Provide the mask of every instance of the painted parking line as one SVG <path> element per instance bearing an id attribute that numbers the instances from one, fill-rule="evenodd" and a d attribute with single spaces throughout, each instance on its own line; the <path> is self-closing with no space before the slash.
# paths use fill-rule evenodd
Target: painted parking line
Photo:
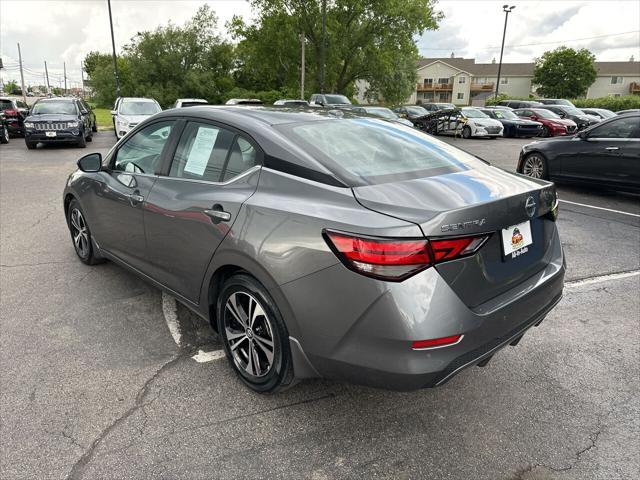
<path id="1" fill-rule="evenodd" d="M 586 204 L 560 199 L 557 201 L 564 203 L 600 210 L 606 211 L 614 213 L 626 215 L 634 217 L 640 218 L 640 214 L 637 214 L 618 210 L 602 207 Z"/>
<path id="2" fill-rule="evenodd" d="M 197 354 L 192 356 L 192 359 L 199 363 L 204 363 L 225 358 L 225 354 L 224 350 L 216 350 L 207 352 L 200 349 Z"/>
<path id="3" fill-rule="evenodd" d="M 176 299 L 162 291 L 162 311 L 169 330 L 177 346 L 181 347 L 181 334 L 178 320 Z"/>
<path id="4" fill-rule="evenodd" d="M 584 286 L 596 284 L 616 280 L 632 277 L 639 276 L 640 274 L 640 270 L 635 270 L 626 272 L 602 275 L 579 280 L 565 282 L 565 289 L 576 289 Z"/>

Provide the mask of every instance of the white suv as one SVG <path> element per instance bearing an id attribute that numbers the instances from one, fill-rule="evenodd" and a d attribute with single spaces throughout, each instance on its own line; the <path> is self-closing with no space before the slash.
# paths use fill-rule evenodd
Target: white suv
<path id="1" fill-rule="evenodd" d="M 121 97 L 116 100 L 116 104 L 114 108 L 111 112 L 113 118 L 116 137 L 119 139 L 123 137 L 139 123 L 149 117 L 163 110 L 155 99 L 129 97 Z"/>

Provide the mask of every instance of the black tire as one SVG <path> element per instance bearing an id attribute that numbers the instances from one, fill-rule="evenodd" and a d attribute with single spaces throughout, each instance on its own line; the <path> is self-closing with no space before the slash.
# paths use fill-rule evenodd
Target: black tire
<path id="1" fill-rule="evenodd" d="M 0 130 L 0 144 L 8 144 L 9 142 L 9 133 L 7 128 L 6 125 L 2 125 L 2 127 Z"/>
<path id="2" fill-rule="evenodd" d="M 541 129 L 540 137 L 549 137 L 550 135 L 549 130 L 547 126 L 543 126 L 542 131 Z"/>
<path id="3" fill-rule="evenodd" d="M 80 260 L 87 265 L 95 265 L 104 261 L 104 259 L 97 255 L 95 251 L 90 230 L 86 221 L 86 217 L 78 202 L 75 199 L 70 202 L 67 212 L 67 222 L 75 252 Z"/>
<path id="4" fill-rule="evenodd" d="M 93 135 L 91 131 L 90 132 L 89 134 L 86 138 L 87 143 L 88 142 L 92 142 L 93 138 Z"/>
<path id="5" fill-rule="evenodd" d="M 548 179 L 548 170 L 546 158 L 540 153 L 536 152 L 532 152 L 526 156 L 523 160 L 522 167 L 522 174 L 529 176 L 533 178 L 542 179 Z"/>
<path id="6" fill-rule="evenodd" d="M 83 131 L 78 141 L 77 142 L 77 146 L 80 148 L 86 148 L 87 140 L 84 135 L 84 131 Z"/>
<path id="7" fill-rule="evenodd" d="M 487 137 L 491 140 L 494 140 L 498 137 L 493 136 L 491 137 Z"/>
<path id="8" fill-rule="evenodd" d="M 114 134 L 117 140 L 118 139 L 119 139 L 118 137 L 116 125 L 115 119 L 113 119 Z"/>
<path id="9" fill-rule="evenodd" d="M 266 289 L 252 276 L 243 273 L 234 275 L 224 282 L 217 300 L 216 308 L 217 326 L 229 362 L 241 380 L 251 389 L 260 393 L 273 393 L 290 385 L 293 379 L 293 369 L 287 329 L 278 308 Z M 243 324 L 238 319 L 248 319 L 247 311 L 264 312 L 255 316 L 251 323 Z M 238 309 L 235 316 L 232 310 L 234 304 Z M 270 349 L 267 343 L 262 342 L 271 340 L 272 348 Z M 251 301 L 255 302 L 255 307 L 251 310 Z M 229 340 L 228 335 L 237 335 Z M 270 350 L 271 363 L 267 354 Z M 251 365 L 248 358 L 252 358 Z"/>
<path id="10" fill-rule="evenodd" d="M 25 142 L 27 149 L 32 150 L 36 148 L 37 144 L 38 143 L 34 142 L 25 141 Z"/>
<path id="11" fill-rule="evenodd" d="M 98 131 L 97 124 L 95 121 L 94 122 L 91 128 L 92 132 L 94 132 L 94 133 Z"/>
<path id="12" fill-rule="evenodd" d="M 471 129 L 469 126 L 464 126 L 462 130 L 462 137 L 465 139 L 470 139 L 472 138 L 472 134 Z"/>

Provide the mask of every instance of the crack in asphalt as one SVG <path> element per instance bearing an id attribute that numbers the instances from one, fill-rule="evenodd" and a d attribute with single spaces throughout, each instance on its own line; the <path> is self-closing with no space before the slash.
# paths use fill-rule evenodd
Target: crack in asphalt
<path id="1" fill-rule="evenodd" d="M 513 477 L 510 477 L 510 480 L 524 480 L 527 478 L 524 476 L 538 469 L 543 468 L 557 473 L 569 471 L 576 467 L 580 461 L 582 456 L 589 451 L 597 447 L 597 441 L 603 430 L 602 415 L 597 419 L 596 430 L 589 434 L 589 444 L 585 447 L 579 450 L 574 454 L 574 458 L 568 465 L 560 467 L 556 467 L 542 463 L 531 464 L 525 468 L 517 471 Z"/>
<path id="2" fill-rule="evenodd" d="M 163 373 L 175 365 L 182 359 L 187 358 L 186 352 L 181 352 L 163 364 L 142 386 L 138 391 L 133 405 L 101 431 L 78 460 L 74 464 L 66 477 L 66 480 L 77 480 L 81 479 L 87 466 L 95 455 L 97 449 L 106 437 L 115 429 L 124 422 L 136 412 L 155 400 L 155 398 L 149 402 L 145 402 L 151 386 Z"/>
<path id="3" fill-rule="evenodd" d="M 40 262 L 34 263 L 12 264 L 0 264 L 0 268 L 9 268 L 23 267 L 40 266 L 45 265 L 68 264 L 72 264 L 78 263 L 75 261 L 54 261 L 50 262 Z"/>

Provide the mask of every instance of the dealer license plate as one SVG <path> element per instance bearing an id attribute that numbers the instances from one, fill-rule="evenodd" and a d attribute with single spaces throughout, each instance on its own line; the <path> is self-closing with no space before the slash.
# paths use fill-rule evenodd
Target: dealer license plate
<path id="1" fill-rule="evenodd" d="M 502 229 L 501 233 L 504 257 L 508 258 L 515 258 L 528 252 L 530 246 L 533 242 L 530 223 L 531 222 L 528 221 Z"/>

